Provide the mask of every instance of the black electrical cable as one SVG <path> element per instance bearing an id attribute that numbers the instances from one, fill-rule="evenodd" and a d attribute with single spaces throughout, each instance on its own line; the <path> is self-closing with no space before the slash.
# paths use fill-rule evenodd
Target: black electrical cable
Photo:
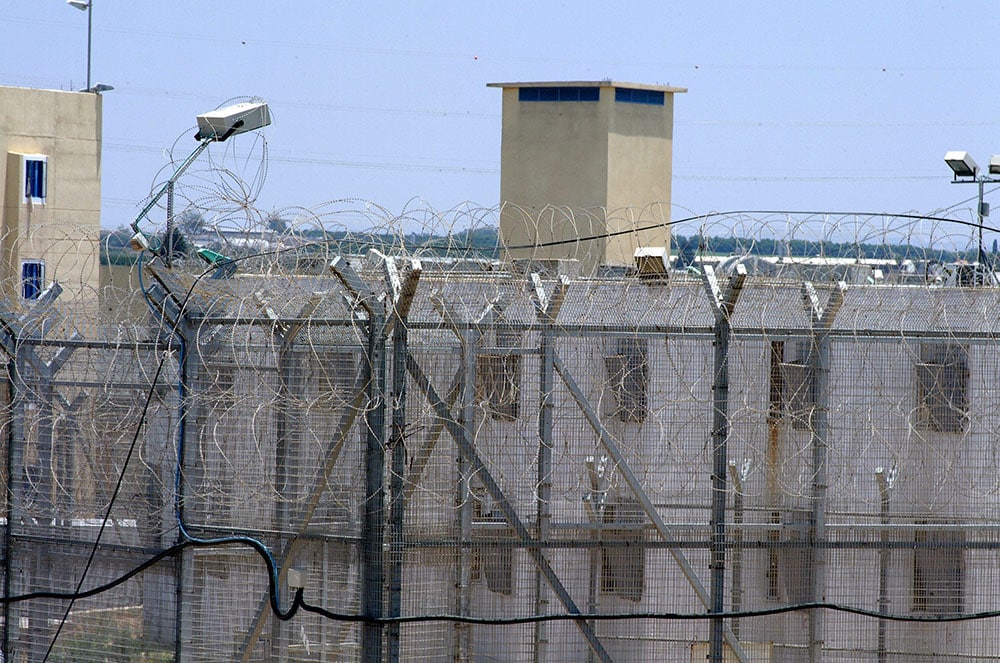
<path id="1" fill-rule="evenodd" d="M 896 622 L 947 623 L 990 619 L 1000 617 L 1000 610 L 938 615 L 906 615 L 880 612 L 832 602 L 805 602 L 757 610 L 746 610 L 715 613 L 707 612 L 636 612 L 547 614 L 502 618 L 477 617 L 446 614 L 379 617 L 337 612 L 309 604 L 304 600 L 302 588 L 297 588 L 289 610 L 281 610 L 276 601 L 277 592 L 274 583 L 274 562 L 263 545 L 253 545 L 244 539 L 225 542 L 211 542 L 185 541 L 163 550 L 116 579 L 85 591 L 69 592 L 36 592 L 0 599 L 0 604 L 11 604 L 40 599 L 75 600 L 88 598 L 115 588 L 163 560 L 178 554 L 188 547 L 211 548 L 233 545 L 251 545 L 268 568 L 270 603 L 273 614 L 281 621 L 290 621 L 300 609 L 332 621 L 382 625 L 444 622 L 465 624 L 505 626 L 548 622 L 585 621 L 617 621 L 647 619 L 661 621 L 700 621 L 716 619 L 748 619 L 809 610 L 825 610 Z"/>

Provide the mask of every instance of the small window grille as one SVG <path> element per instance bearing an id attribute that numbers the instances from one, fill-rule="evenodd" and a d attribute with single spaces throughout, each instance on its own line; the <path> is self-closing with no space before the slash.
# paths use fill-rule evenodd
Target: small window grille
<path id="1" fill-rule="evenodd" d="M 952 344 L 934 343 L 921 346 L 921 362 L 916 365 L 916 371 L 918 395 L 918 424 L 924 429 L 940 432 L 962 432 L 965 428 L 968 418 L 968 393 L 969 373 L 967 348 Z"/>
<path id="2" fill-rule="evenodd" d="M 601 549 L 601 591 L 635 602 L 641 601 L 644 592 L 645 568 L 645 536 L 643 527 L 644 515 L 638 503 L 631 500 L 606 505 L 604 511 L 604 522 L 613 526 L 602 531 L 605 542 Z M 631 526 L 615 530 L 614 525 Z"/>
<path id="3" fill-rule="evenodd" d="M 471 572 L 471 581 L 484 580 L 488 589 L 492 592 L 509 596 L 514 593 L 513 571 L 514 561 L 514 554 L 513 547 L 509 544 L 508 533 L 505 529 L 501 536 L 491 537 L 493 544 L 474 548 Z M 492 510 L 488 511 L 484 509 L 481 497 L 473 497 L 473 521 L 500 522 L 504 521 L 503 516 Z"/>
<path id="4" fill-rule="evenodd" d="M 26 300 L 37 300 L 43 291 L 44 283 L 44 262 L 36 260 L 24 260 L 21 265 L 22 297 Z"/>
<path id="5" fill-rule="evenodd" d="M 494 419 L 512 421 L 519 419 L 520 410 L 521 354 L 484 354 L 477 357 L 476 368 L 476 393 L 477 401 L 482 404 Z M 496 343 L 499 348 L 519 348 L 521 344 L 520 333 L 499 327 L 496 331 Z"/>
<path id="6" fill-rule="evenodd" d="M 913 611 L 937 614 L 957 614 L 962 612 L 964 608 L 965 561 L 964 554 L 965 540 L 963 531 L 942 531 L 918 530 L 914 536 L 915 543 L 913 573 Z"/>
<path id="7" fill-rule="evenodd" d="M 648 343 L 646 339 L 628 338 L 616 339 L 616 353 L 605 357 L 605 365 L 610 389 L 612 393 L 614 410 L 610 414 L 624 422 L 644 422 L 648 413 L 648 399 L 647 395 L 649 378 Z"/>
<path id="8" fill-rule="evenodd" d="M 809 366 L 801 363 L 782 363 L 781 370 L 784 380 L 784 400 L 787 406 L 786 411 L 794 428 L 800 430 L 809 430 L 811 426 L 811 415 L 815 406 L 815 399 L 812 388 L 812 372 Z"/>
<path id="9" fill-rule="evenodd" d="M 479 355 L 477 359 L 476 375 L 477 381 L 477 400 L 482 403 L 494 419 L 513 421 L 519 419 L 521 359 L 520 355 Z"/>
<path id="10" fill-rule="evenodd" d="M 815 564 L 813 547 L 810 542 L 814 525 L 813 513 L 806 510 L 793 510 L 785 514 L 785 521 L 782 526 L 782 547 L 779 559 L 779 573 L 788 601 L 792 603 L 801 603 L 813 600 L 814 569 Z"/>
<path id="11" fill-rule="evenodd" d="M 815 395 L 812 388 L 812 373 L 805 359 L 807 348 L 804 344 L 800 344 L 799 353 L 801 358 L 793 363 L 784 361 L 786 341 L 771 341 L 769 405 L 768 416 L 773 419 L 788 418 L 796 430 L 810 430 L 812 413 L 815 407 Z"/>

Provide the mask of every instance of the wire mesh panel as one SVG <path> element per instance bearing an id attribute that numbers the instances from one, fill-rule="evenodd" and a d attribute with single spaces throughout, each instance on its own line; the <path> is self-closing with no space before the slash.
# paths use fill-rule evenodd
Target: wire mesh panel
<path id="1" fill-rule="evenodd" d="M 989 660 L 997 649 L 997 453 L 997 290 L 927 265 L 924 275 L 898 261 L 889 276 L 862 262 L 704 259 L 699 270 L 665 274 L 620 268 L 569 277 L 571 264 L 541 260 L 509 265 L 412 249 L 394 238 L 363 256 L 352 256 L 372 237 L 309 235 L 302 224 L 286 232 L 284 250 L 199 274 L 180 265 L 143 268 L 144 301 L 122 301 L 123 319 L 75 324 L 69 307 L 27 304 L 0 311 L 9 378 L 2 386 L 6 580 L 3 637 L 6 660 L 353 661 L 854 661 Z"/>

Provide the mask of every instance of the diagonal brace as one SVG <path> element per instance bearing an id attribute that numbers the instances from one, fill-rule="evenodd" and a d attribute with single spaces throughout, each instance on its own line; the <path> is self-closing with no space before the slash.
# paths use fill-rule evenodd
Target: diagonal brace
<path id="1" fill-rule="evenodd" d="M 472 471 L 482 484 L 500 510 L 509 525 L 519 538 L 560 601 L 570 614 L 581 614 L 579 609 L 538 546 L 529 531 L 500 487 L 493 478 L 466 431 L 453 417 L 416 360 L 407 352 L 407 369 L 417 386 L 431 404 L 437 417 L 441 420 L 470 464 Z M 573 621 L 580 630 L 594 654 L 603 662 L 610 662 L 611 659 L 589 623 L 581 619 Z"/>

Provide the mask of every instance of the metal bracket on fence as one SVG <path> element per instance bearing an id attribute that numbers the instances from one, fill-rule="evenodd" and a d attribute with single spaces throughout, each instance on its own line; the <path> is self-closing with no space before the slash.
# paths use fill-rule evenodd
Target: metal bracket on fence
<path id="1" fill-rule="evenodd" d="M 583 497 L 583 501 L 589 516 L 596 522 L 603 522 L 603 513 L 608 500 L 609 490 L 609 480 L 607 472 L 607 456 L 602 455 L 598 459 L 594 456 L 587 456 L 584 461 L 590 484 L 590 490 Z"/>
<path id="2" fill-rule="evenodd" d="M 567 275 L 559 275 L 551 296 L 546 294 L 540 275 L 533 272 L 530 276 L 537 315 L 548 323 L 554 323 L 563 304 L 571 282 Z"/>

